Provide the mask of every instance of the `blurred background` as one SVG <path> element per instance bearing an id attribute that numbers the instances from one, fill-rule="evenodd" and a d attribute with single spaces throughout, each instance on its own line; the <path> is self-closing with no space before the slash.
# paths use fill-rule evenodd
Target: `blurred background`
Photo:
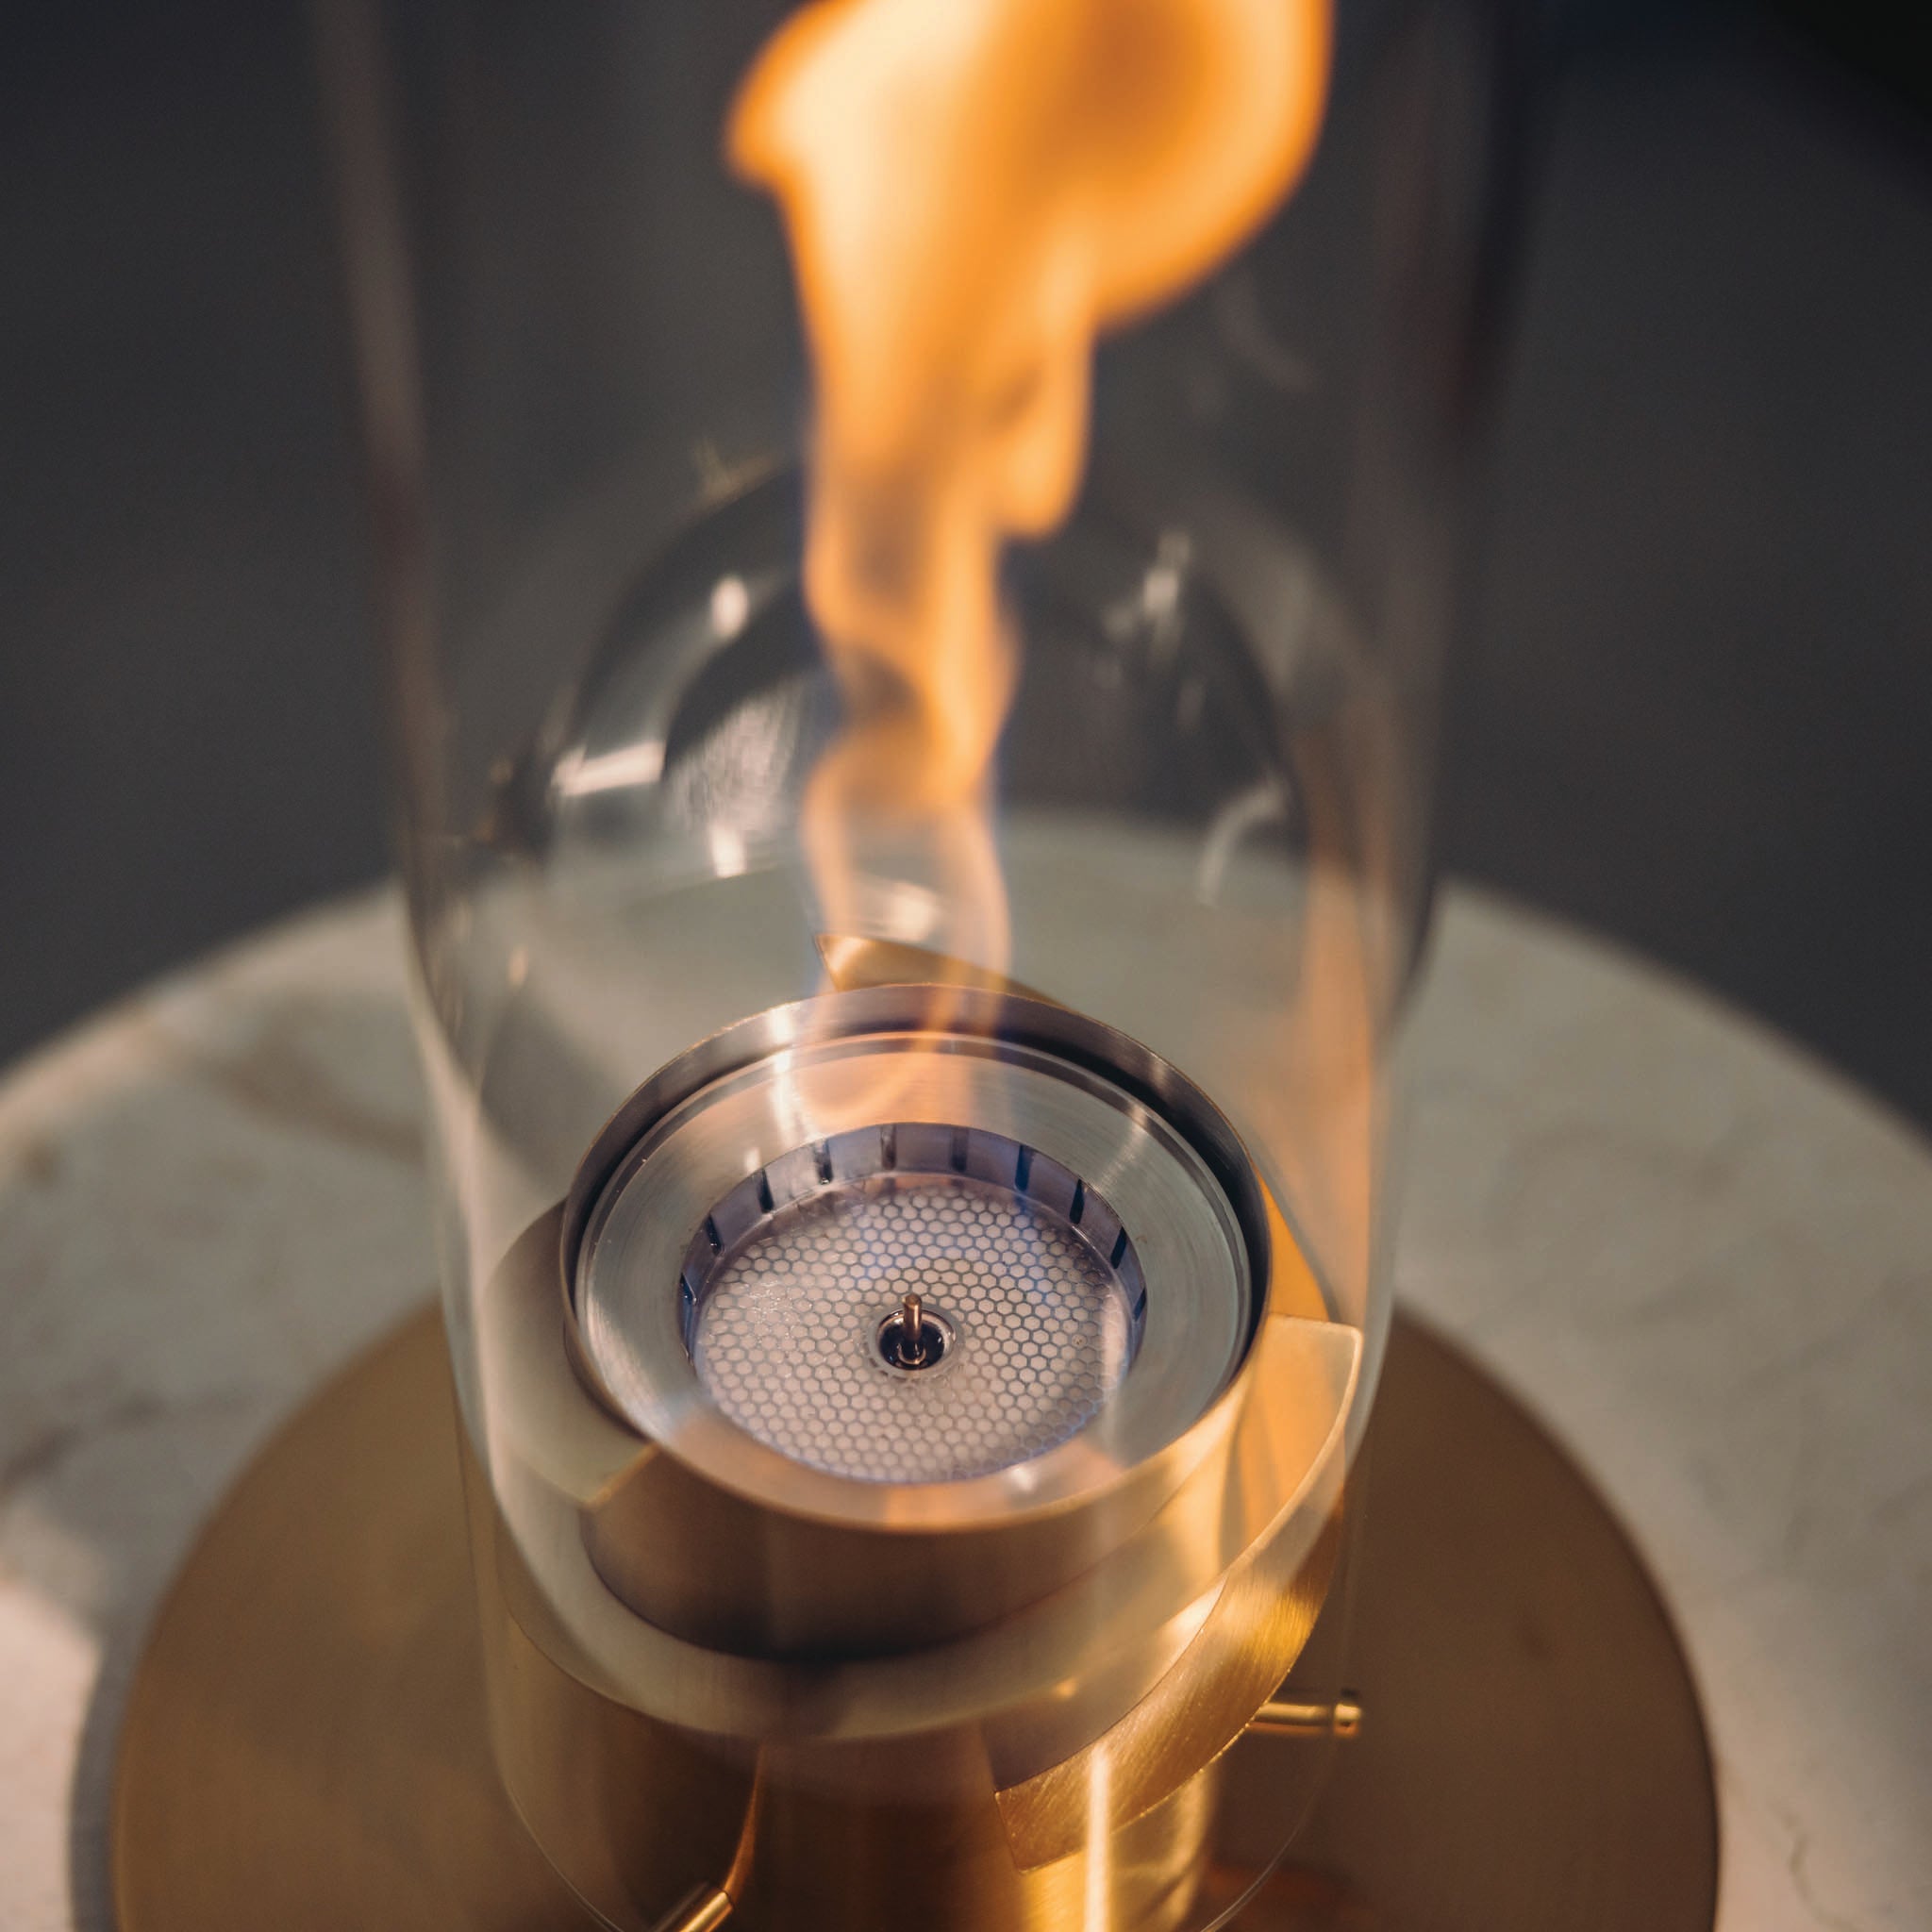
<path id="1" fill-rule="evenodd" d="M 1932 1118 L 1932 14 L 1870 4 L 1693 7 L 1591 1 L 1561 8 L 1473 623 L 1450 712 L 1441 832 L 1444 865 L 1648 952 L 1790 1033 L 1924 1123 Z M 283 0 L 178 0 L 171 7 L 30 0 L 0 39 L 0 1061 L 165 966 L 386 868 L 385 780 L 344 325 L 305 10 Z"/>

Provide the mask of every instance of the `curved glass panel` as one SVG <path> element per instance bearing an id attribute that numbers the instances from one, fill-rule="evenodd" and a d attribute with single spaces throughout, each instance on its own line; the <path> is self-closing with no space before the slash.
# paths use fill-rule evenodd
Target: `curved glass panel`
<path id="1" fill-rule="evenodd" d="M 999 552 L 994 595 L 1012 683 L 979 789 L 991 861 L 860 813 L 834 877 L 811 837 L 824 772 L 877 694 L 825 648 L 809 589 L 816 391 L 783 221 L 724 159 L 732 99 L 785 8 L 451 3 L 324 10 L 380 532 L 421 1042 L 434 1099 L 441 1244 L 498 1756 L 528 1828 L 595 1911 L 641 1932 L 691 1899 L 758 1924 L 1202 1927 L 1218 1920 L 1287 1845 L 1326 1760 L 1321 1714 L 1340 1696 L 1350 1462 L 1368 1418 L 1388 1312 L 1387 1226 L 1397 1048 L 1427 911 L 1432 735 L 1494 262 L 1501 68 L 1494 9 L 1447 4 L 1342 8 L 1313 160 L 1274 213 L 1098 349 L 1076 501 Z M 995 861 L 1001 917 L 963 902 L 962 876 Z M 1271 1698 L 1316 1715 L 1250 1727 Z"/>

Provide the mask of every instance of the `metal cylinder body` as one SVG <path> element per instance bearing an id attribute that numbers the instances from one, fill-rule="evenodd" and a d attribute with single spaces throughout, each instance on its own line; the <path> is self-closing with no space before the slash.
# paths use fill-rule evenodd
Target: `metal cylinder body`
<path id="1" fill-rule="evenodd" d="M 491 1286 L 492 1329 L 508 1338 L 488 1474 L 473 1459 L 469 1486 L 507 1781 L 554 1861 L 607 1919 L 639 1928 L 736 1862 L 748 1924 L 1076 1925 L 1101 1903 L 1119 1924 L 1180 1924 L 1202 1874 L 1216 1761 L 1291 1667 L 1322 1607 L 1334 1559 L 1344 1421 L 1360 1353 L 1355 1330 L 1307 1315 L 1294 1251 L 1226 1123 L 1175 1070 L 1112 1030 L 1017 993 L 903 983 L 827 995 L 734 1027 L 660 1071 L 597 1137 L 564 1204 L 531 1227 Z M 858 1474 L 772 1445 L 765 1410 L 734 1419 L 700 1374 L 708 1296 L 790 1219 L 811 1221 L 816 1262 L 770 1291 L 843 1321 L 819 1371 L 898 1429 Z M 1068 1280 L 1103 1304 L 1132 1290 L 1133 1357 L 1076 1428 L 1058 1429 L 1058 1394 L 996 1321 L 940 1306 L 955 1337 L 924 1383 L 876 1351 L 908 1271 L 924 1283 L 1001 1277 L 1034 1312 L 1059 1313 Z M 923 1430 L 954 1427 L 947 1368 L 1023 1405 L 1022 1456 L 963 1478 L 892 1480 L 894 1454 L 929 1477 Z M 1041 1250 L 1013 1240 L 1015 1223 L 1080 1241 L 1063 1280 L 1041 1285 Z M 883 1203 L 895 1211 L 890 1241 L 865 1253 L 836 1232 Z M 975 1191 L 974 1214 L 954 1212 L 956 1184 Z"/>

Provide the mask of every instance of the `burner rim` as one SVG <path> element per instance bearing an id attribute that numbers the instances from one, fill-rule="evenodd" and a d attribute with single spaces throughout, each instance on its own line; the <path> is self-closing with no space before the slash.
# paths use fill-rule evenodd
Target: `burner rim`
<path id="1" fill-rule="evenodd" d="M 742 1021 L 670 1062 L 617 1112 L 586 1157 L 564 1206 L 561 1249 L 565 1328 L 577 1374 L 615 1418 L 704 1478 L 759 1506 L 844 1527 L 948 1531 L 1033 1522 L 1101 1502 L 1141 1481 L 1172 1479 L 1206 1454 L 1235 1415 L 1268 1301 L 1268 1232 L 1258 1184 L 1232 1128 L 1192 1083 L 1130 1038 L 1046 1001 L 949 986 L 897 985 L 820 996 Z M 690 1119 L 781 1081 L 790 1101 L 813 1072 L 883 1051 L 924 1056 L 924 1069 L 1042 1082 L 1077 1096 L 1090 1125 L 1104 1119 L 1169 1172 L 1168 1199 L 1177 1199 L 1176 1173 L 1217 1222 L 1232 1278 L 1230 1347 L 1180 1409 L 1159 1410 L 1152 1374 L 1138 1388 L 1149 1344 L 1093 1420 L 1031 1460 L 967 1478 L 901 1483 L 839 1474 L 796 1461 L 742 1430 L 701 1395 L 682 1339 L 682 1306 L 650 1346 L 650 1372 L 666 1371 L 665 1400 L 641 1405 L 614 1390 L 587 1328 L 591 1263 L 610 1214 L 643 1164 Z M 1078 1163 L 1108 1174 L 1108 1198 L 1120 1207 L 1119 1149 Z M 667 1277 L 675 1283 L 687 1243 L 679 1238 Z M 745 1181 L 749 1158 L 723 1178 L 727 1185 Z M 1152 1283 L 1155 1257 L 1141 1254 Z M 791 1143 L 774 1142 L 768 1161 Z"/>

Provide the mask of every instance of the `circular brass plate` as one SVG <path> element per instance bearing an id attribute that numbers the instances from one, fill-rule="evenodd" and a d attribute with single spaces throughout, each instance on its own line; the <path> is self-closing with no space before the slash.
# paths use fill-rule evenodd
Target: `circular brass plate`
<path id="1" fill-rule="evenodd" d="M 225 1932 L 225 1927 L 577 1932 L 586 1922 L 509 1811 L 489 1757 L 447 1368 L 439 1323 L 425 1313 L 375 1348 L 322 1391 L 260 1455 L 207 1529 L 158 1619 L 129 1702 L 113 1799 L 113 1884 L 121 1932 Z M 1709 1932 L 1716 1887 L 1716 1807 L 1695 1693 L 1667 1619 L 1631 1547 L 1583 1477 L 1519 1407 L 1461 1357 L 1413 1324 L 1396 1322 L 1377 1404 L 1355 1574 L 1351 1666 L 1369 1713 L 1292 1859 L 1241 1917 L 1249 1931 Z M 1214 1883 L 1238 1896 L 1245 1875 L 1219 1871 Z"/>
<path id="2" fill-rule="evenodd" d="M 1581 1472 L 1521 1407 L 1466 1357 L 1423 1325 L 1397 1317 L 1366 1442 L 1366 1505 L 1353 1555 L 1348 1666 L 1366 1712 L 1358 1737 L 1334 1752 L 1334 1774 L 1285 1870 L 1238 1921 L 1242 1932 L 1710 1932 L 1717 1911 L 1718 1815 L 1710 1761 L 1694 1686 L 1669 1618 L 1633 1546 Z"/>

